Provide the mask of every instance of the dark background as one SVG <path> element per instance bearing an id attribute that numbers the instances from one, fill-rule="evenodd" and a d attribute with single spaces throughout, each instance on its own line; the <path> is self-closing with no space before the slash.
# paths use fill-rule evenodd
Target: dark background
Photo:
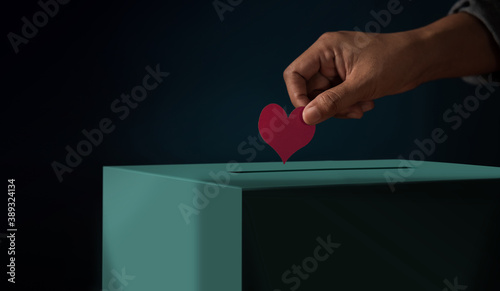
<path id="1" fill-rule="evenodd" d="M 260 111 L 268 103 L 279 103 L 289 113 L 292 109 L 282 77 L 283 70 L 324 32 L 360 28 L 373 19 L 369 12 L 386 8 L 388 0 L 364 1 L 244 1 L 220 20 L 211 1 L 121 1 L 72 1 L 59 7 L 59 11 L 16 55 L 7 38 L 9 32 L 20 34 L 23 15 L 30 19 L 40 8 L 36 1 L 8 1 L 1 9 L 3 43 L 1 57 L 2 79 L 2 178 L 16 178 L 17 260 L 16 277 L 18 290 L 100 290 L 101 258 L 101 231 L 102 165 L 201 163 L 223 163 L 230 160 L 245 161 L 251 157 L 237 149 L 250 136 L 258 137 L 257 122 Z M 416 147 L 413 140 L 428 138 L 432 129 L 442 126 L 449 138 L 427 160 L 500 166 L 500 118 L 497 112 L 500 103 L 498 91 L 486 101 L 455 131 L 441 118 L 445 111 L 474 92 L 474 87 L 457 78 L 427 83 L 410 92 L 377 100 L 375 109 L 360 120 L 329 120 L 318 126 L 313 141 L 290 160 L 394 159 L 401 155 L 406 158 Z M 51 166 L 52 161 L 64 162 L 67 144 L 74 148 L 84 137 L 80 131 L 96 128 L 103 117 L 112 119 L 116 127 L 73 172 L 64 174 L 64 182 L 59 182 Z M 402 0 L 403 12 L 394 16 L 383 32 L 406 30 L 427 24 L 445 15 L 454 1 Z M 111 102 L 142 82 L 146 66 L 158 65 L 171 75 L 122 121 L 110 109 Z M 267 146 L 252 161 L 279 161 L 278 155 Z M 6 253 L 4 240 L 1 253 Z"/>

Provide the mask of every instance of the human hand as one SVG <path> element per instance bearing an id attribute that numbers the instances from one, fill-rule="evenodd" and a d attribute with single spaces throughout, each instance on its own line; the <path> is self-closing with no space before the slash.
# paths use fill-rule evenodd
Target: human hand
<path id="1" fill-rule="evenodd" d="M 316 124 L 331 117 L 360 119 L 364 113 L 374 108 L 374 99 L 412 89 L 418 85 L 420 68 L 419 60 L 414 57 L 417 53 L 411 33 L 371 34 L 360 32 L 341 31 L 325 33 L 308 49 L 292 63 L 288 67 L 284 72 L 284 77 L 289 95 L 294 107 L 306 106 L 303 117 L 305 122 L 309 124 Z"/>
<path id="2" fill-rule="evenodd" d="M 457 13 L 443 18 L 424 27 L 404 32 L 380 34 L 346 31 L 325 33 L 309 48 L 286 68 L 283 75 L 290 98 L 295 107 L 304 106 L 303 119 L 308 124 L 317 124 L 331 117 L 342 118 L 361 118 L 364 113 L 374 108 L 373 100 L 385 96 L 405 92 L 427 81 L 438 79 L 488 73 L 500 70 L 500 51 L 492 36 L 480 20 L 467 13 Z"/>

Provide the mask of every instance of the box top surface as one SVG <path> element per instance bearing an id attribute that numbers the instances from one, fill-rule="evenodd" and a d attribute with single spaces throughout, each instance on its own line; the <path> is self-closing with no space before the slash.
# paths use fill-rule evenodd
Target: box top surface
<path id="1" fill-rule="evenodd" d="M 316 186 L 360 184 L 376 184 L 394 182 L 413 182 L 453 180 L 500 179 L 500 168 L 494 167 L 448 163 L 398 160 L 358 160 L 354 161 L 321 161 L 299 162 L 288 162 L 284 165 L 280 162 L 258 163 L 238 163 L 162 165 L 128 166 L 104 167 L 155 175 L 175 179 L 232 186 L 245 189 L 261 189 L 306 186 Z"/>

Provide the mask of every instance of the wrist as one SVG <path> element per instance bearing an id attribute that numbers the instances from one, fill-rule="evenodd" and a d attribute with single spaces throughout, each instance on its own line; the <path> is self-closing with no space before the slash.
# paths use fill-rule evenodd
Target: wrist
<path id="1" fill-rule="evenodd" d="M 494 41 L 490 33 L 479 19 L 467 13 L 460 13 L 450 15 L 428 25 L 408 32 L 411 36 L 412 44 L 414 48 L 415 57 L 421 60 L 419 65 L 420 75 L 420 83 L 443 78 L 451 78 L 488 73 L 498 70 L 500 67 L 500 62 L 498 46 Z"/>
<path id="2" fill-rule="evenodd" d="M 401 83 L 398 93 L 410 90 L 420 85 L 433 79 L 435 74 L 434 69 L 436 65 L 434 57 L 429 48 L 429 36 L 424 30 L 411 30 L 407 31 L 394 33 L 390 36 L 394 42 L 396 48 L 391 56 L 401 69 L 403 70 L 398 73 L 405 77 L 400 79 Z"/>
<path id="3" fill-rule="evenodd" d="M 424 28 L 420 29 L 412 30 L 405 32 L 407 41 L 407 48 L 409 52 L 409 57 L 412 61 L 412 67 L 411 67 L 413 82 L 412 86 L 416 87 L 424 83 L 437 79 L 439 74 L 438 70 L 440 66 L 437 62 L 439 62 L 432 50 L 433 50 L 431 42 L 433 36 L 431 32 Z"/>

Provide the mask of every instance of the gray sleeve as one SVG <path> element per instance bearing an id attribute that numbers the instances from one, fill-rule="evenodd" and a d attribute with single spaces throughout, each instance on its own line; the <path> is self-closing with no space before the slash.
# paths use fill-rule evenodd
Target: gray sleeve
<path id="1" fill-rule="evenodd" d="M 452 14 L 460 12 L 465 12 L 470 14 L 474 16 L 480 20 L 485 26 L 489 31 L 493 37 L 497 45 L 500 47 L 500 1 L 496 0 L 460 0 L 454 4 L 450 10 L 448 14 Z M 463 78 L 466 82 L 474 84 L 478 84 L 477 77 L 479 76 L 468 76 Z M 494 72 L 492 76 L 494 81 L 500 80 L 500 72 Z"/>

